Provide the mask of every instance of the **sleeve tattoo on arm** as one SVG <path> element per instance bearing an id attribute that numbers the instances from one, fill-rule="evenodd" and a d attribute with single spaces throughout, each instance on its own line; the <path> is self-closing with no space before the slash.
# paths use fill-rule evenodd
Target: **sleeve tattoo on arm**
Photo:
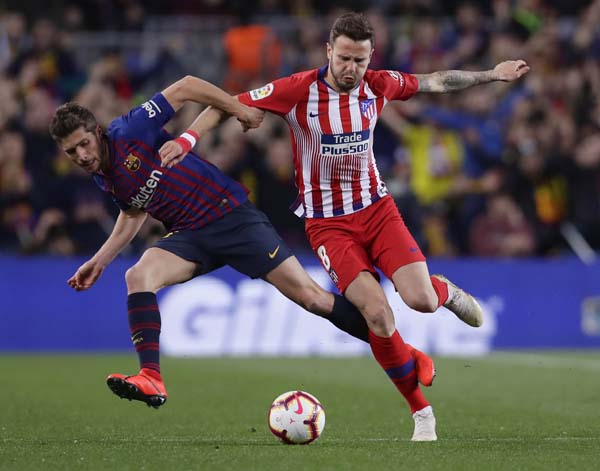
<path id="1" fill-rule="evenodd" d="M 461 90 L 476 85 L 486 83 L 496 80 L 493 70 L 483 71 L 446 70 L 448 71 L 439 71 L 429 74 L 416 74 L 419 84 L 418 92 L 426 92 L 443 93 Z"/>

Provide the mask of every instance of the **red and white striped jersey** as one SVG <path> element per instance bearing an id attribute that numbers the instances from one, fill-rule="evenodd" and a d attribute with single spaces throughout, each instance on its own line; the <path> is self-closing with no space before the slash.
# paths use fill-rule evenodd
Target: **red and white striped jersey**
<path id="1" fill-rule="evenodd" d="M 298 199 L 292 208 L 297 215 L 312 218 L 334 217 L 353 213 L 365 208 L 387 194 L 387 189 L 379 174 L 373 153 L 373 131 L 383 107 L 391 100 L 405 100 L 413 96 L 418 90 L 418 81 L 413 75 L 387 70 L 380 71 L 368 70 L 359 85 L 348 94 L 339 94 L 324 81 L 328 66 L 285 77 L 239 96 L 241 102 L 279 115 L 285 119 L 290 128 L 295 170 L 295 179 L 299 192 Z"/>

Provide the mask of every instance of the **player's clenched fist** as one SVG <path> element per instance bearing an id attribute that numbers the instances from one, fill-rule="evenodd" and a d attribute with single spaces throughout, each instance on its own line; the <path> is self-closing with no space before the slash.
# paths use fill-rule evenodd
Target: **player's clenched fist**
<path id="1" fill-rule="evenodd" d="M 241 107 L 242 107 L 240 111 L 236 116 L 245 131 L 255 128 L 259 127 L 264 117 L 265 112 L 260 109 L 247 106 L 240 103 Z"/>

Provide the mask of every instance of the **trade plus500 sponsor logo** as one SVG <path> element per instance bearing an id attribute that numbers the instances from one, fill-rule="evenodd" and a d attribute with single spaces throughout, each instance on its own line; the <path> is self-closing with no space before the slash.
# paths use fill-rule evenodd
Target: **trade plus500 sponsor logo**
<path id="1" fill-rule="evenodd" d="M 363 131 L 339 134 L 323 135 L 321 137 L 321 155 L 344 155 L 366 153 L 369 149 L 369 145 L 370 130 L 365 130 Z"/>

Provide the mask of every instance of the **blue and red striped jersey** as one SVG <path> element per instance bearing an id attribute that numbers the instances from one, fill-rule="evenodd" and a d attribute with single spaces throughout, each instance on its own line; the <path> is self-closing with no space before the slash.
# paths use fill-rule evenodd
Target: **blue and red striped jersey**
<path id="1" fill-rule="evenodd" d="M 94 180 L 102 190 L 111 193 L 118 206 L 124 211 L 132 207 L 139 208 L 163 223 L 168 231 L 200 228 L 225 215 L 247 200 L 247 189 L 240 184 L 224 174 L 216 167 L 191 151 L 182 162 L 171 168 L 161 168 L 158 151 L 163 144 L 174 138 L 162 128 L 174 116 L 174 110 L 162 94 L 158 93 L 151 99 L 111 122 L 107 130 L 110 152 L 108 171 L 92 175 Z"/>

